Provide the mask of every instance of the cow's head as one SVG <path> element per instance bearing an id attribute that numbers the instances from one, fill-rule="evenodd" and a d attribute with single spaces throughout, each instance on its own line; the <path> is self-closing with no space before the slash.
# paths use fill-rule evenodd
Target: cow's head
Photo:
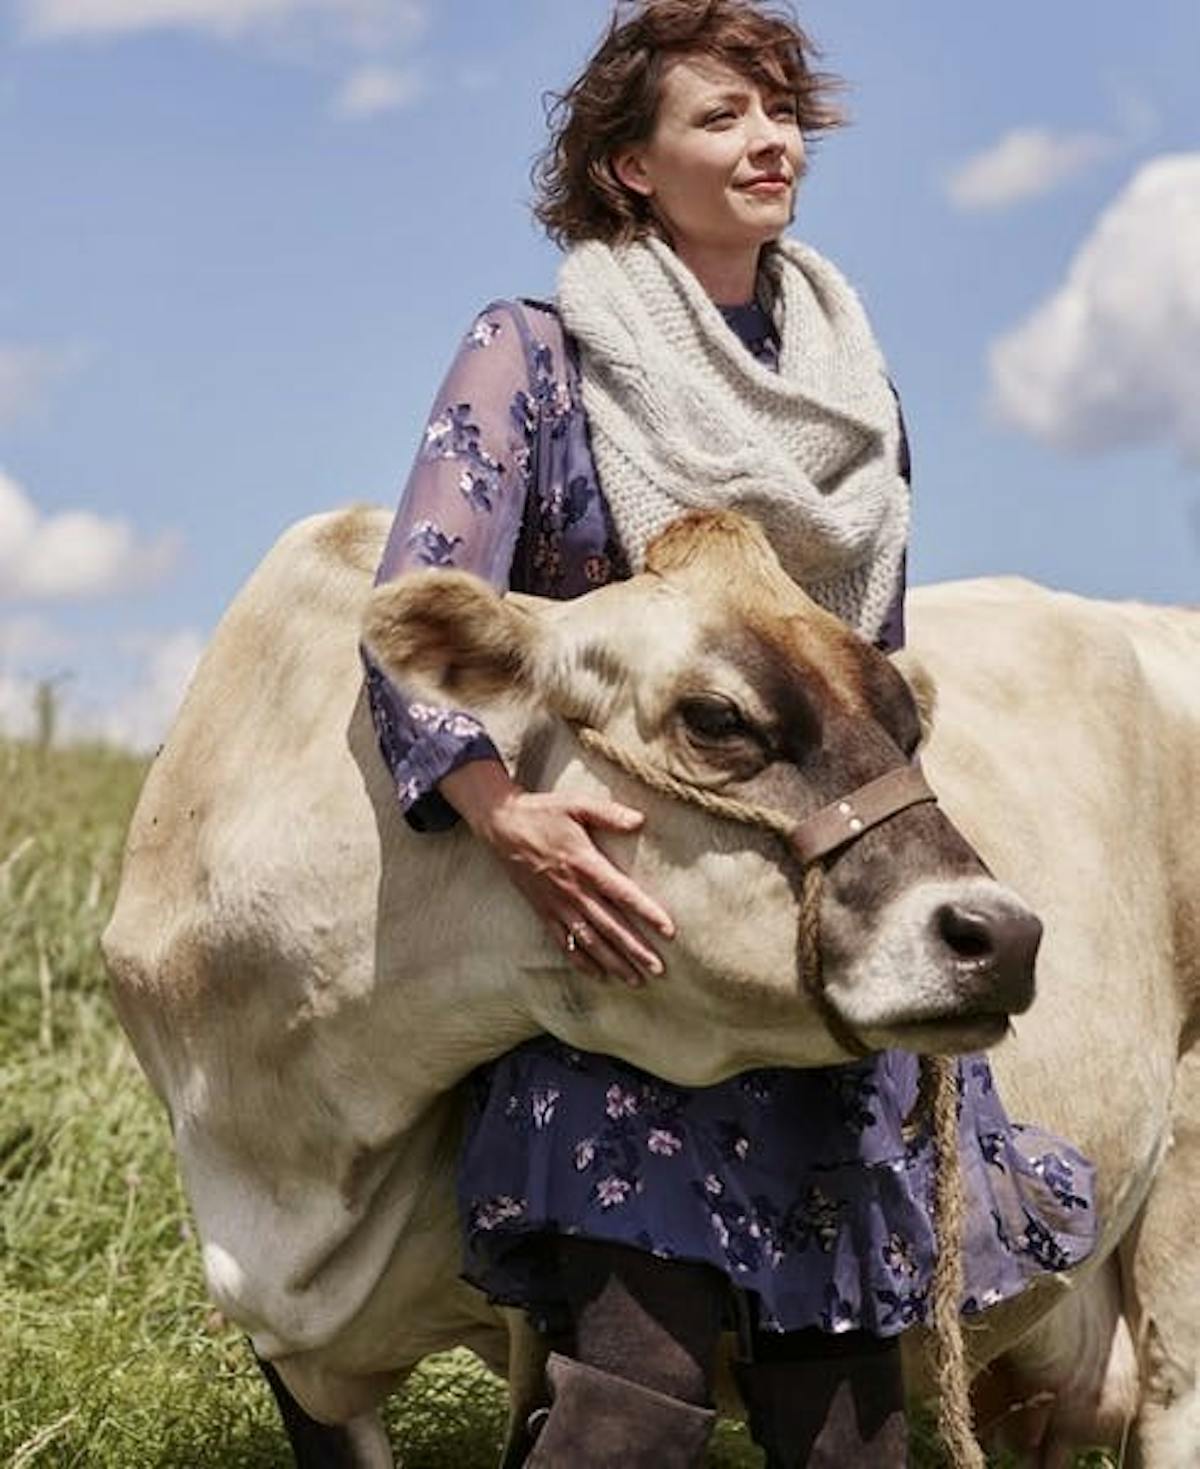
<path id="1" fill-rule="evenodd" d="M 663 949 L 668 975 L 639 993 L 563 975 L 533 1003 L 541 1025 L 575 1044 L 611 1051 L 681 1081 L 698 1083 L 755 1063 L 824 1064 L 846 1058 L 797 974 L 797 926 L 801 870 L 778 838 L 649 790 L 580 746 L 571 725 L 586 724 L 690 784 L 801 819 L 913 758 L 921 739 L 921 716 L 912 688 L 892 662 L 815 604 L 784 574 L 759 529 L 739 515 L 695 512 L 676 522 L 650 545 L 644 574 L 565 603 L 495 594 L 473 577 L 445 571 L 412 574 L 374 592 L 365 623 L 366 644 L 402 686 L 479 713 L 528 785 L 607 790 L 648 813 L 642 833 L 610 843 L 617 859 L 674 914 L 680 935 Z M 935 804 L 902 811 L 828 859 L 820 917 L 822 970 L 827 1003 L 866 1046 L 930 1050 L 975 1049 L 1000 1039 L 1010 1015 L 1030 1005 L 1040 924 L 1018 898 L 988 875 L 979 858 Z"/>

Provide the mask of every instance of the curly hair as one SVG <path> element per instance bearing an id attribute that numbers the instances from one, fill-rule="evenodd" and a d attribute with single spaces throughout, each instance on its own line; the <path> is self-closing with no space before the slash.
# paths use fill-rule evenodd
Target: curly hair
<path id="1" fill-rule="evenodd" d="M 647 200 L 623 187 L 609 161 L 622 148 L 648 141 L 655 127 L 663 75 L 670 62 L 684 55 L 706 55 L 723 63 L 768 90 L 786 92 L 795 99 L 801 129 L 807 140 L 846 121 L 833 99 L 842 84 L 836 77 L 815 71 L 810 63 L 820 55 L 789 10 L 754 0 L 634 0 L 633 13 L 623 18 L 630 5 L 618 0 L 609 29 L 579 77 L 563 92 L 546 96 L 549 142 L 533 164 L 534 214 L 554 242 L 564 247 L 589 239 L 622 244 L 656 229 Z"/>

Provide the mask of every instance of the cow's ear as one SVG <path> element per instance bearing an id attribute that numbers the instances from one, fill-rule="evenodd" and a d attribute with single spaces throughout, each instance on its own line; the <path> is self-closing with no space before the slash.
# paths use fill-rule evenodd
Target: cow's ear
<path id="1" fill-rule="evenodd" d="M 907 683 L 915 703 L 921 728 L 922 745 L 927 742 L 932 731 L 938 698 L 936 682 L 927 667 L 915 654 L 906 649 L 891 655 L 891 662 Z"/>
<path id="2" fill-rule="evenodd" d="M 410 573 L 374 589 L 368 601 L 362 628 L 363 643 L 385 673 L 401 684 L 442 694 L 447 700 L 470 705 L 484 703 L 506 694 L 525 693 L 532 688 L 537 650 L 541 639 L 538 621 L 520 602 L 500 596 L 478 578 L 455 570 L 431 570 Z"/>

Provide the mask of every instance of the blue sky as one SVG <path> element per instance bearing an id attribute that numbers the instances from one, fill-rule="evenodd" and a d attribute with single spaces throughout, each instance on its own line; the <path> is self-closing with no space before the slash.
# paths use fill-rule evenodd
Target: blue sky
<path id="1" fill-rule="evenodd" d="M 556 257 L 528 218 L 528 165 L 543 136 L 541 93 L 570 79 L 610 12 L 603 0 L 0 0 L 0 724 L 22 728 L 33 679 L 62 673 L 68 726 L 146 745 L 158 737 L 194 656 L 225 604 L 279 532 L 300 515 L 355 500 L 394 504 L 441 373 L 474 311 L 495 296 L 552 292 Z M 799 13 L 849 86 L 854 126 L 820 143 L 795 230 L 837 260 L 863 292 L 904 399 L 916 460 L 915 580 L 1011 571 L 1091 595 L 1197 602 L 1200 571 L 1200 14 L 1196 1 L 1011 0 L 1001 8 L 950 0 L 806 0 Z"/>

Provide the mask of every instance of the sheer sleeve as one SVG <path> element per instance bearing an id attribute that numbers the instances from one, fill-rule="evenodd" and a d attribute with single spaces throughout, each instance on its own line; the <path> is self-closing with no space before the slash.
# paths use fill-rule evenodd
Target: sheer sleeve
<path id="1" fill-rule="evenodd" d="M 377 585 L 416 568 L 451 567 L 475 573 L 499 590 L 506 589 L 528 490 L 537 415 L 530 395 L 524 325 L 512 303 L 494 303 L 478 317 L 464 339 L 437 396 L 397 511 L 376 578 Z M 447 774 L 472 760 L 500 758 L 481 723 L 462 711 L 412 700 L 365 655 L 369 702 L 381 749 L 409 824 L 419 831 L 446 829 L 458 816 L 435 787 Z"/>

